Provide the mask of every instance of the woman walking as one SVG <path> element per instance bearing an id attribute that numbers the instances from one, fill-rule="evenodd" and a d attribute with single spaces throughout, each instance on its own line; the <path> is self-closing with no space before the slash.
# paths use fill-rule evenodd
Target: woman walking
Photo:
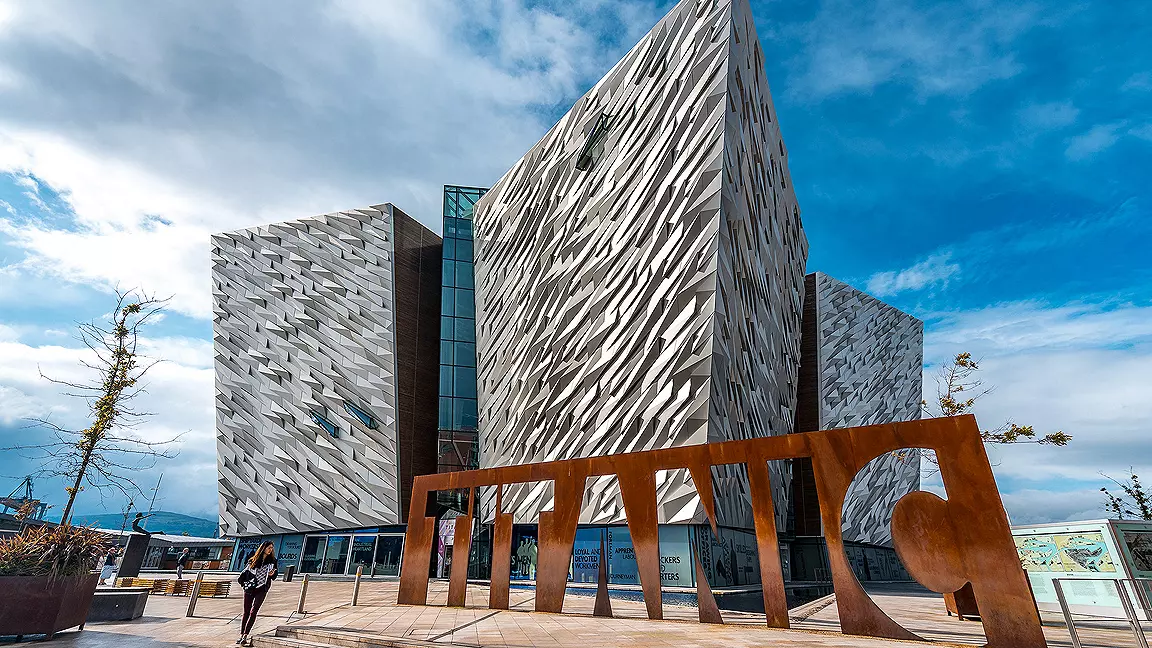
<path id="1" fill-rule="evenodd" d="M 250 558 L 244 571 L 238 580 L 244 588 L 244 605 L 240 636 L 236 643 L 245 646 L 252 646 L 250 634 L 259 610 L 268 592 L 271 582 L 277 574 L 275 549 L 272 542 L 266 540 L 258 548 L 254 555 Z"/>
<path id="2" fill-rule="evenodd" d="M 112 547 L 106 553 L 100 575 L 100 584 L 104 585 L 108 579 L 112 577 L 115 571 L 117 558 L 119 557 L 119 551 L 117 547 Z"/>

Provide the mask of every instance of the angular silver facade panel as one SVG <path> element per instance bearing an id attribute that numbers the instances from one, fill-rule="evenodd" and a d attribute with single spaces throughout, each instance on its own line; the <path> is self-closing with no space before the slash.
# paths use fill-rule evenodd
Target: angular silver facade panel
<path id="1" fill-rule="evenodd" d="M 808 247 L 787 166 L 787 155 L 764 73 L 764 57 L 746 0 L 733 1 L 725 119 L 724 162 L 716 301 L 716 334 L 712 359 L 710 442 L 791 433 L 794 429 L 804 275 Z M 787 511 L 787 484 L 792 480 L 785 461 L 770 463 L 778 523 L 782 527 Z M 717 502 L 722 507 L 739 502 L 739 509 L 721 510 L 721 517 L 750 527 L 749 510 L 742 499 L 724 498 Z M 746 493 L 744 470 L 728 470 L 727 483 Z"/>
<path id="2" fill-rule="evenodd" d="M 831 429 L 912 420 L 920 418 L 922 394 L 923 322 L 824 273 L 816 273 L 808 280 L 814 284 L 819 382 L 818 402 L 819 429 Z M 919 454 L 909 456 L 885 455 L 872 461 L 857 476 L 846 496 L 842 528 L 845 539 L 891 546 L 890 519 L 896 500 L 920 487 Z"/>
<path id="3" fill-rule="evenodd" d="M 397 225 L 412 220 L 389 204 L 214 235 L 212 241 L 219 495 L 222 532 L 229 535 L 265 534 L 399 523 L 402 519 L 399 461 L 403 417 L 398 410 L 402 379 L 398 379 L 397 290 Z"/>
<path id="4" fill-rule="evenodd" d="M 519 161 L 477 205 L 474 218 L 479 371 L 480 463 L 484 467 L 609 454 L 791 432 L 799 349 L 800 303 L 807 248 L 747 0 L 705 2 L 682 0 Z M 699 499 L 685 470 L 657 476 L 661 522 L 702 521 Z M 604 478 L 589 486 L 582 522 L 618 522 L 624 518 L 617 485 Z M 717 485 L 721 523 L 750 526 L 745 479 L 734 470 Z M 546 484 L 509 487 L 504 506 L 520 520 L 531 521 L 552 502 Z M 774 470 L 780 515 L 784 513 L 785 474 Z"/>

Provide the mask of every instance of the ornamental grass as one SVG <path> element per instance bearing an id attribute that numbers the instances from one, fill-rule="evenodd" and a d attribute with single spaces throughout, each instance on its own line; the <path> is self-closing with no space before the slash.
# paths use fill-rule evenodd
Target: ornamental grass
<path id="1" fill-rule="evenodd" d="M 26 529 L 19 534 L 0 540 L 0 576 L 47 576 L 56 578 L 89 574 L 95 567 L 98 559 L 108 548 L 107 537 L 91 528 L 63 525 L 55 527 L 46 526 Z"/>

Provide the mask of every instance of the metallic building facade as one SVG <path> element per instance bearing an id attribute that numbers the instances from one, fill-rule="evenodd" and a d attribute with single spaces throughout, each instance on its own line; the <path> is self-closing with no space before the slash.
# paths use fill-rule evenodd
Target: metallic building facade
<path id="1" fill-rule="evenodd" d="M 220 515 L 224 535 L 251 535 L 396 524 L 405 520 L 413 475 L 435 472 L 437 372 L 433 358 L 438 346 L 441 261 L 441 239 L 392 205 L 386 204 L 212 236 L 215 363 Z"/>
<path id="2" fill-rule="evenodd" d="M 806 241 L 787 168 L 788 160 L 765 76 L 762 53 L 747 0 L 702 2 L 682 0 L 483 197 L 474 210 L 481 466 L 500 466 L 789 433 L 793 431 Z M 673 471 L 659 476 L 660 522 L 703 521 L 699 499 L 687 471 Z M 746 479 L 739 471 L 719 469 L 716 486 L 720 524 L 751 526 Z M 624 514 L 614 477 L 591 481 L 580 521 L 588 523 L 620 522 Z M 520 521 L 532 521 L 552 503 L 548 483 L 512 485 L 504 495 L 505 508 Z M 778 518 L 786 515 L 787 467 L 772 464 Z"/>
<path id="3" fill-rule="evenodd" d="M 802 432 L 914 420 L 920 418 L 922 394 L 923 322 L 822 272 L 807 275 L 797 430 Z M 845 498 L 842 527 L 845 540 L 891 546 L 890 519 L 897 500 L 920 487 L 919 453 L 892 453 L 873 460 L 857 475 Z M 796 479 L 796 535 L 821 535 L 816 503 L 815 484 L 805 466 L 801 465 Z"/>
<path id="4" fill-rule="evenodd" d="M 224 534 L 246 536 L 374 527 L 405 522 L 413 474 L 532 463 L 913 419 L 919 417 L 923 327 L 919 321 L 824 274 L 803 275 L 808 249 L 748 0 L 681 1 L 491 189 L 444 186 L 444 240 L 389 204 L 213 236 L 213 267 L 220 508 Z M 886 455 L 860 472 L 843 506 L 845 540 L 890 545 L 889 522 L 894 501 L 919 485 L 919 463 Z M 822 533 L 810 465 L 778 460 L 769 465 L 778 529 L 804 537 Z M 699 524 L 707 520 L 687 470 L 657 474 L 658 522 Z M 745 530 L 752 526 L 747 475 L 735 466 L 712 468 L 719 525 Z M 585 525 L 619 524 L 625 517 L 615 476 L 589 480 L 579 521 Z M 553 503 L 550 481 L 508 485 L 502 501 L 517 523 L 533 524 Z M 460 493 L 443 492 L 436 497 L 442 509 L 461 509 Z M 492 518 L 492 492 L 483 492 L 483 520 Z"/>

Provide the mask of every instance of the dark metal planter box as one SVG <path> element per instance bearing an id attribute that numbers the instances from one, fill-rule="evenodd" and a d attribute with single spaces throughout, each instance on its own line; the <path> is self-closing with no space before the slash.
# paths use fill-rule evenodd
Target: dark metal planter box
<path id="1" fill-rule="evenodd" d="M 11 576 L 0 577 L 0 635 L 27 635 L 42 634 L 51 639 L 55 633 L 65 629 L 78 626 L 83 629 L 99 578 L 98 573 L 82 576 L 64 577 L 51 580 L 46 576 L 29 577 Z"/>

